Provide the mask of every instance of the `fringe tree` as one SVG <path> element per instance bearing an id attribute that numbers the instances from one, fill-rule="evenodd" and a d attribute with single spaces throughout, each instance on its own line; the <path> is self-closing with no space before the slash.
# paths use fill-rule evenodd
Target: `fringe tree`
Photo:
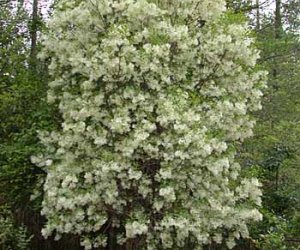
<path id="1" fill-rule="evenodd" d="M 261 203 L 259 185 L 257 179 L 243 179 L 239 177 L 240 167 L 235 158 L 235 144 L 252 135 L 254 123 L 250 113 L 260 109 L 261 89 L 264 85 L 265 73 L 257 69 L 256 61 L 259 57 L 245 24 L 236 23 L 234 18 L 226 18 L 224 0 L 121 0 L 60 0 L 50 24 L 50 31 L 44 42 L 43 58 L 51 58 L 50 71 L 54 79 L 49 85 L 48 101 L 58 106 L 62 117 L 62 125 L 60 131 L 42 132 L 41 139 L 47 150 L 47 155 L 33 157 L 32 161 L 48 170 L 44 186 L 44 198 L 42 212 L 48 220 L 43 232 L 46 237 L 54 233 L 57 240 L 64 233 L 79 235 L 85 250 L 107 245 L 114 250 L 115 243 L 136 249 L 180 249 L 186 246 L 196 250 L 212 242 L 220 243 L 226 241 L 228 247 L 232 248 L 239 237 L 248 237 L 247 222 L 262 219 L 256 207 Z"/>

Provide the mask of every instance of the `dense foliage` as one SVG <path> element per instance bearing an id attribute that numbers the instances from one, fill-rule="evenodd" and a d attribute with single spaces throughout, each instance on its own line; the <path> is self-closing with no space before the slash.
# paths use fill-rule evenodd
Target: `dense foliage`
<path id="1" fill-rule="evenodd" d="M 264 93 L 263 110 L 257 113 L 257 125 L 254 132 L 255 136 L 242 145 L 242 165 L 249 167 L 245 169 L 251 176 L 256 176 L 263 182 L 263 206 L 261 210 L 264 220 L 253 227 L 252 236 L 258 240 L 260 249 L 291 249 L 300 245 L 299 217 L 300 205 L 300 184 L 299 167 L 300 163 L 299 152 L 299 131 L 299 97 L 300 93 L 299 74 L 299 37 L 298 33 L 299 27 L 299 1 L 280 1 L 255 1 L 261 5 L 259 11 L 253 9 L 256 16 L 252 21 L 253 28 L 257 37 L 257 44 L 261 51 L 261 58 L 259 62 L 269 73 L 268 88 Z M 266 2 L 277 6 L 274 13 L 263 12 Z M 245 0 L 244 5 L 240 5 L 239 9 L 250 9 Z"/>
<path id="2" fill-rule="evenodd" d="M 11 212 L 8 208 L 4 207 L 0 207 L 0 249 L 3 250 L 27 250 L 29 247 L 30 238 L 25 227 L 16 225 L 14 221 L 13 216 Z"/>
<path id="3" fill-rule="evenodd" d="M 224 238 L 229 249 L 233 247 L 235 238 L 248 237 L 247 222 L 262 219 L 260 214 L 253 204 L 261 205 L 258 179 L 238 179 L 240 167 L 235 160 L 235 143 L 251 136 L 254 123 L 248 113 L 260 109 L 261 89 L 264 85 L 264 72 L 256 70 L 255 63 L 259 55 L 248 36 L 246 25 L 237 23 L 234 16 L 221 15 L 225 9 L 224 1 L 204 1 L 196 4 L 192 1 L 121 1 L 69 1 L 60 1 L 49 25 L 50 31 L 45 39 L 42 57 L 51 58 L 50 73 L 56 79 L 49 84 L 48 100 L 58 106 L 63 118 L 61 130 L 41 133 L 41 139 L 48 149 L 48 153 L 42 158 L 33 156 L 32 161 L 47 168 L 47 174 L 42 212 L 48 221 L 43 233 L 47 237 L 54 231 L 58 239 L 64 233 L 79 234 L 82 238 L 81 244 L 87 249 L 101 245 L 106 246 L 113 236 L 121 246 L 131 239 L 138 239 L 140 249 L 176 249 L 188 245 L 196 250 L 212 242 L 222 243 Z"/>
<path id="4" fill-rule="evenodd" d="M 47 78 L 47 74 L 44 64 L 40 64 L 39 68 L 35 69 L 30 68 L 30 64 L 34 58 L 30 58 L 30 50 L 27 45 L 29 42 L 29 30 L 26 26 L 29 21 L 29 17 L 23 9 L 15 10 L 11 4 L 1 4 L 0 18 L 1 22 L 0 47 L 1 54 L 0 67 L 0 114 L 1 118 L 0 133 L 1 138 L 0 151 L 0 190 L 1 198 L 5 199 L 6 203 L 16 207 L 28 205 L 30 194 L 34 191 L 36 177 L 44 172 L 30 162 L 30 156 L 41 151 L 41 147 L 38 142 L 37 135 L 37 130 L 50 127 L 55 119 L 45 101 L 47 84 L 45 82 Z"/>
<path id="5" fill-rule="evenodd" d="M 55 118 L 51 113 L 49 108 L 45 101 L 47 84 L 46 85 L 47 73 L 43 62 L 35 70 L 29 66 L 34 58 L 30 58 L 30 49 L 28 45 L 30 42 L 30 27 L 27 26 L 30 22 L 30 17 L 26 11 L 20 6 L 16 9 L 14 1 L 2 1 L 0 4 L 0 115 L 1 119 L 0 130 L 0 205 L 4 204 L 10 206 L 10 213 L 5 212 L 5 217 L 1 217 L 1 225 L 0 229 L 1 241 L 1 249 L 28 249 L 28 241 L 25 245 L 26 234 L 16 226 L 17 222 L 15 220 L 16 211 L 21 209 L 32 210 L 39 210 L 40 202 L 31 202 L 30 197 L 33 193 L 35 189 L 37 181 L 44 175 L 44 171 L 31 163 L 30 156 L 41 152 L 42 148 L 37 137 L 37 130 L 49 128 L 54 124 Z"/>

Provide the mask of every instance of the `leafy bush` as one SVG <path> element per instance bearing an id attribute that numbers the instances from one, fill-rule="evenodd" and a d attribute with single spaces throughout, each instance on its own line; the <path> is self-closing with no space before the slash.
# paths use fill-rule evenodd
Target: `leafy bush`
<path id="1" fill-rule="evenodd" d="M 13 217 L 11 213 L 7 207 L 0 207 L 0 249 L 3 250 L 25 250 L 29 249 L 29 245 L 31 237 L 29 237 L 25 227 L 21 226 L 17 226 L 14 221 Z"/>

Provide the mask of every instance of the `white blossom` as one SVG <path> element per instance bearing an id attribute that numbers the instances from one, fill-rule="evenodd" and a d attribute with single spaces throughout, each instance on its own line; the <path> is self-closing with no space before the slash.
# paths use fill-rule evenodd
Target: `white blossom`
<path id="1" fill-rule="evenodd" d="M 65 233 L 72 233 L 80 236 L 82 245 L 86 250 L 107 245 L 107 236 L 102 225 L 117 228 L 119 244 L 125 244 L 129 238 L 139 238 L 147 249 L 180 249 L 191 238 L 197 250 L 214 241 L 218 243 L 226 241 L 229 248 L 233 248 L 236 237 L 248 237 L 247 223 L 261 219 L 261 215 L 252 204 L 261 205 L 260 185 L 256 179 L 241 179 L 239 175 L 241 168 L 235 159 L 235 145 L 252 135 L 254 123 L 251 113 L 261 108 L 260 102 L 266 74 L 255 67 L 259 54 L 253 44 L 253 39 L 249 39 L 246 24 L 237 24 L 226 21 L 225 0 L 182 0 L 162 1 L 138 0 L 106 1 L 60 0 L 49 24 L 49 33 L 44 37 L 42 58 L 52 58 L 48 69 L 54 80 L 49 83 L 48 101 L 57 107 L 63 120 L 61 128 L 51 132 L 40 132 L 41 141 L 48 149 L 44 156 L 32 156 L 31 161 L 38 166 L 46 168 L 47 174 L 45 181 L 42 213 L 47 217 L 47 223 L 41 233 L 46 237 L 55 234 L 59 237 Z"/>

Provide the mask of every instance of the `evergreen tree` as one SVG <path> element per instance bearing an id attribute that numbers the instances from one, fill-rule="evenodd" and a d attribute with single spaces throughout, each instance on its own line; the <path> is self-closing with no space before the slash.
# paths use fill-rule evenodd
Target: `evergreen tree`
<path id="1" fill-rule="evenodd" d="M 275 9 L 271 11 L 263 6 L 266 1 L 258 1 L 261 5 L 259 20 L 260 25 L 255 25 L 255 31 L 261 53 L 261 58 L 259 62 L 269 73 L 268 88 L 263 99 L 263 109 L 255 115 L 258 119 L 255 131 L 255 137 L 248 140 L 243 146 L 242 154 L 244 159 L 244 165 L 252 166 L 247 171 L 259 177 L 263 185 L 263 208 L 264 220 L 253 228 L 253 237 L 259 239 L 259 248 L 264 249 L 293 249 L 292 245 L 297 243 L 299 233 L 299 219 L 300 197 L 298 191 L 300 187 L 299 165 L 300 161 L 299 154 L 299 123 L 300 115 L 299 98 L 300 94 L 299 73 L 299 39 L 297 17 L 299 17 L 299 11 L 296 7 L 299 1 L 280 1 L 270 1 Z M 252 20 L 252 23 L 257 23 L 257 20 Z"/>

